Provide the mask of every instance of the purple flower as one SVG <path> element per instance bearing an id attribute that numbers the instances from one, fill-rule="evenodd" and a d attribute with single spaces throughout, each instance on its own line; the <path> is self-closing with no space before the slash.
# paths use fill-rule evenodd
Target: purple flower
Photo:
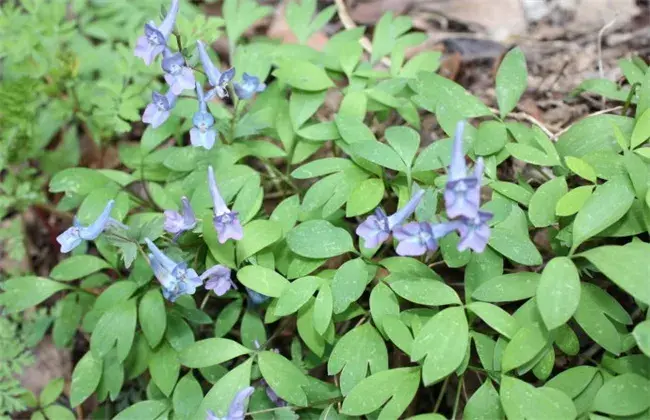
<path id="1" fill-rule="evenodd" d="M 200 277 L 202 281 L 208 280 L 205 284 L 205 288 L 213 291 L 218 296 L 222 296 L 231 289 L 237 289 L 231 278 L 231 269 L 223 265 L 215 265 L 203 273 Z"/>
<path id="2" fill-rule="evenodd" d="M 438 248 L 438 240 L 459 227 L 460 223 L 455 221 L 446 223 L 434 224 L 426 222 L 412 222 L 405 225 L 394 228 L 394 237 L 400 242 L 396 249 L 397 254 L 404 256 L 417 256 L 434 251 Z"/>
<path id="3" fill-rule="evenodd" d="M 267 301 L 269 298 L 269 296 L 264 295 L 246 287 L 246 290 L 249 297 L 249 301 L 252 306 L 255 306 L 260 305 Z"/>
<path id="4" fill-rule="evenodd" d="M 244 72 L 242 76 L 242 83 L 234 83 L 234 89 L 236 94 L 239 98 L 244 100 L 249 99 L 256 93 L 260 93 L 264 91 L 266 87 L 265 83 L 261 83 L 258 77 L 250 75 Z"/>
<path id="5" fill-rule="evenodd" d="M 168 232 L 175 234 L 175 239 L 183 232 L 193 229 L 196 225 L 196 219 L 187 197 L 182 197 L 182 214 L 173 210 L 165 210 L 164 213 L 165 218 L 164 225 L 164 229 Z"/>
<path id="6" fill-rule="evenodd" d="M 170 89 L 165 95 L 155 92 L 152 93 L 152 100 L 146 107 L 142 117 L 142 122 L 149 124 L 154 128 L 156 128 L 163 124 L 170 116 L 170 111 L 174 106 L 176 101 L 176 97 Z"/>
<path id="7" fill-rule="evenodd" d="M 465 122 L 461 120 L 457 125 L 452 150 L 452 154 L 444 196 L 447 214 L 450 219 L 462 216 L 472 218 L 476 216 L 480 205 L 480 186 L 483 169 L 483 162 L 481 157 L 476 162 L 473 175 L 467 176 L 467 168 L 462 148 L 462 140 Z"/>
<path id="8" fill-rule="evenodd" d="M 196 91 L 199 104 L 199 109 L 193 116 L 193 122 L 194 126 L 190 131 L 190 140 L 193 147 L 203 147 L 208 150 L 213 147 L 216 139 L 216 131 L 212 128 L 214 124 L 214 117 L 208 112 L 206 100 L 202 86 L 197 81 L 196 86 Z"/>
<path id="9" fill-rule="evenodd" d="M 357 227 L 356 231 L 357 235 L 363 238 L 365 242 L 364 246 L 367 248 L 374 248 L 388 239 L 393 228 L 400 224 L 410 216 L 415 210 L 425 192 L 424 190 L 417 191 L 406 205 L 391 216 L 387 216 L 385 212 L 380 208 L 375 209 L 374 214 L 370 216 L 362 223 Z"/>
<path id="10" fill-rule="evenodd" d="M 212 62 L 210 59 L 203 43 L 199 40 L 197 43 L 200 59 L 204 70 L 211 86 L 213 86 L 216 93 L 220 98 L 224 98 L 228 96 L 226 88 L 228 84 L 235 76 L 235 69 L 231 68 L 222 73 Z"/>
<path id="11" fill-rule="evenodd" d="M 460 240 L 457 247 L 460 252 L 470 249 L 479 253 L 483 252 L 489 240 L 490 234 L 490 229 L 487 223 L 493 216 L 490 212 L 478 211 L 477 215 L 473 218 L 463 217 L 459 218 L 460 223 L 457 228 L 460 235 Z"/>
<path id="12" fill-rule="evenodd" d="M 193 89 L 195 86 L 195 77 L 192 69 L 186 66 L 185 60 L 181 52 L 173 53 L 166 47 L 163 53 L 162 67 L 165 73 L 164 77 L 174 95 L 180 95 L 183 90 L 188 89 Z"/>
<path id="13" fill-rule="evenodd" d="M 144 26 L 145 35 L 138 38 L 134 55 L 143 59 L 146 65 L 150 65 L 155 60 L 156 56 L 163 52 L 166 47 L 167 41 L 173 30 L 176 18 L 179 8 L 179 0 L 172 0 L 171 6 L 166 16 L 158 28 L 152 20 Z"/>
<path id="14" fill-rule="evenodd" d="M 109 217 L 115 202 L 114 200 L 109 200 L 104 209 L 94 222 L 87 226 L 82 226 L 75 217 L 73 221 L 73 226 L 69 228 L 57 236 L 56 240 L 61 246 L 61 252 L 66 254 L 81 244 L 83 240 L 95 240 L 110 224 L 117 225 L 123 228 L 127 227 Z"/>
<path id="15" fill-rule="evenodd" d="M 198 286 L 202 285 L 202 281 L 194 270 L 190 268 L 183 262 L 177 263 L 164 254 L 149 238 L 144 238 L 150 252 L 149 257 L 151 266 L 156 277 L 162 286 L 163 296 L 169 301 L 174 302 L 180 295 L 187 294 L 194 294 Z"/>
<path id="16" fill-rule="evenodd" d="M 218 237 L 218 241 L 223 244 L 229 239 L 238 240 L 242 239 L 243 235 L 243 230 L 239 220 L 237 212 L 233 212 L 229 210 L 218 189 L 217 186 L 212 166 L 208 166 L 208 176 L 209 190 L 212 197 L 214 209 L 214 216 L 213 221 Z"/>
<path id="17" fill-rule="evenodd" d="M 245 416 L 247 403 L 247 399 L 251 396 L 254 391 L 254 388 L 249 386 L 239 391 L 235 396 L 230 404 L 226 417 L 218 417 L 215 412 L 211 410 L 207 410 L 206 420 L 244 420 Z"/>
<path id="18" fill-rule="evenodd" d="M 259 384 L 264 387 L 266 395 L 273 404 L 277 407 L 283 407 L 287 406 L 287 402 L 277 395 L 275 392 L 268 384 L 264 379 L 261 379 Z M 279 353 L 278 349 L 273 349 L 274 353 Z"/>

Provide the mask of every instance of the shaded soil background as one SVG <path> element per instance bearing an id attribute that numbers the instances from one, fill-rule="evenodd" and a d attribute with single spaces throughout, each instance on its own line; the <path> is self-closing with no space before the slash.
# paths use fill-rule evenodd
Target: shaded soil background
<path id="1" fill-rule="evenodd" d="M 336 0 L 340 12 L 323 30 L 312 37 L 309 44 L 321 50 L 331 35 L 352 24 L 367 27 L 366 35 L 371 38 L 374 25 L 383 13 L 406 14 L 412 17 L 415 29 L 427 33 L 428 42 L 407 54 L 412 56 L 423 49 L 443 51 L 443 62 L 440 73 L 460 83 L 491 106 L 495 106 L 494 83 L 495 74 L 503 54 L 516 45 L 521 47 L 528 60 L 529 86 L 513 116 L 530 122 L 532 117 L 555 136 L 572 123 L 590 114 L 609 109 L 613 106 L 595 95 L 585 94 L 570 96 L 571 91 L 585 79 L 603 77 L 620 82 L 622 75 L 616 64 L 619 59 L 638 55 L 647 62 L 650 54 L 650 2 L 646 0 Z M 27 257 L 23 263 L 37 274 L 46 276 L 60 255 L 51 243 L 54 233 L 50 227 L 70 222 L 54 214 L 32 209 L 24 214 L 29 238 Z M 51 340 L 45 339 L 36 350 L 37 363 L 25 372 L 22 379 L 25 386 L 38 394 L 49 380 L 63 376 L 69 381 L 75 356 L 69 351 L 55 348 Z M 264 35 L 290 42 L 296 42 L 284 18 L 284 7 L 289 0 L 260 0 L 275 8 L 275 14 L 258 22 L 247 35 Z M 436 139 L 437 125 L 433 116 L 423 118 L 422 131 Z M 220 15 L 221 2 L 206 4 L 196 2 L 210 15 Z M 337 109 L 337 98 L 328 98 L 325 109 L 319 112 L 330 113 Z M 223 57 L 227 57 L 227 45 L 224 39 L 214 45 Z M 319 1 L 320 9 L 332 5 L 333 1 Z M 7 262 L 0 251 L 0 271 Z M 112 159 L 108 157 L 102 163 L 110 168 Z"/>

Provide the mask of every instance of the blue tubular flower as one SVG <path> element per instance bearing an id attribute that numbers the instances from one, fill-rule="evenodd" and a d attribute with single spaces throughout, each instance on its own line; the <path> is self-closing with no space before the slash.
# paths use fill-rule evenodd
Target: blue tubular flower
<path id="1" fill-rule="evenodd" d="M 177 263 L 168 257 L 149 239 L 145 237 L 145 241 L 150 251 L 149 256 L 151 266 L 156 277 L 163 287 L 163 295 L 167 300 L 174 302 L 180 295 L 187 294 L 193 294 L 198 286 L 202 285 L 202 281 L 194 270 L 187 267 L 185 263 Z"/>
<path id="2" fill-rule="evenodd" d="M 387 216 L 385 212 L 380 208 L 375 209 L 374 215 L 369 216 L 366 220 L 357 227 L 356 234 L 364 239 L 366 248 L 374 248 L 388 239 L 392 230 L 407 219 L 415 210 L 425 192 L 424 190 L 418 190 L 412 197 L 406 205 L 391 216 Z"/>
<path id="3" fill-rule="evenodd" d="M 231 269 L 223 265 L 215 265 L 204 272 L 200 277 L 202 281 L 207 280 L 204 287 L 208 290 L 212 290 L 217 296 L 222 296 L 227 293 L 231 289 L 237 289 L 231 278 Z"/>
<path id="4" fill-rule="evenodd" d="M 193 147 L 203 147 L 209 150 L 214 146 L 216 139 L 216 130 L 212 128 L 214 125 L 214 118 L 208 111 L 206 100 L 202 86 L 197 82 L 195 87 L 199 104 L 199 110 L 193 115 L 193 122 L 194 126 L 190 131 L 190 140 Z"/>
<path id="5" fill-rule="evenodd" d="M 170 116 L 170 111 L 174 106 L 176 101 L 176 97 L 170 89 L 165 95 L 155 92 L 152 93 L 152 101 L 146 107 L 142 117 L 142 122 L 149 124 L 154 128 L 156 128 L 163 124 Z"/>
<path id="6" fill-rule="evenodd" d="M 239 220 L 237 212 L 233 212 L 229 210 L 217 187 L 212 166 L 208 166 L 208 176 L 209 190 L 212 197 L 214 209 L 214 216 L 213 221 L 218 237 L 218 241 L 223 244 L 229 239 L 238 240 L 242 239 L 243 235 L 243 230 Z"/>
<path id="7" fill-rule="evenodd" d="M 239 391 L 235 396 L 230 404 L 227 415 L 226 417 L 219 417 L 211 410 L 207 410 L 206 420 L 244 420 L 246 411 L 247 403 L 247 399 L 251 396 L 254 391 L 254 388 L 249 386 Z"/>
<path id="8" fill-rule="evenodd" d="M 192 69 L 186 66 L 185 60 L 183 56 L 180 52 L 176 53 L 172 53 L 168 48 L 164 48 L 163 55 L 162 67 L 165 73 L 164 77 L 170 88 L 171 92 L 175 95 L 180 95 L 183 90 L 188 89 L 193 89 L 195 86 L 195 78 Z"/>
<path id="9" fill-rule="evenodd" d="M 160 26 L 156 27 L 152 20 L 144 26 L 145 35 L 138 38 L 134 54 L 143 59 L 146 65 L 150 65 L 155 60 L 156 56 L 163 52 L 166 47 L 167 41 L 174 28 L 176 18 L 179 8 L 179 0 L 172 0 L 171 6 L 166 16 Z"/>
<path id="10" fill-rule="evenodd" d="M 265 83 L 261 83 L 258 77 L 250 75 L 244 72 L 242 76 L 242 83 L 234 83 L 234 89 L 236 94 L 239 98 L 244 100 L 249 99 L 256 93 L 260 93 L 264 91 L 266 87 Z"/>
<path id="11" fill-rule="evenodd" d="M 480 203 L 480 176 L 483 170 L 483 162 L 481 157 L 477 160 L 474 173 L 470 176 L 467 175 L 467 169 L 462 148 L 462 140 L 465 122 L 461 120 L 457 125 L 453 144 L 451 161 L 448 174 L 448 178 L 444 193 L 444 197 L 448 218 L 455 218 L 461 216 L 471 218 L 475 217 L 478 211 Z"/>
<path id="12" fill-rule="evenodd" d="M 168 232 L 175 234 L 175 239 L 183 232 L 193 229 L 196 225 L 196 219 L 187 197 L 182 197 L 182 214 L 173 210 L 165 210 L 164 213 L 165 218 L 164 225 L 164 229 Z"/>
<path id="13" fill-rule="evenodd" d="M 235 76 L 235 69 L 231 68 L 222 73 L 212 62 L 210 59 L 203 43 L 199 40 L 197 43 L 200 59 L 204 70 L 211 86 L 213 86 L 215 92 L 220 98 L 224 98 L 228 96 L 228 92 L 226 88 L 228 84 Z"/>
<path id="14" fill-rule="evenodd" d="M 459 228 L 462 223 L 455 221 L 445 223 L 435 224 L 424 222 L 412 222 L 394 229 L 394 237 L 400 242 L 396 249 L 397 254 L 403 256 L 418 256 L 423 255 L 427 252 L 434 252 L 438 247 L 438 240 L 454 230 Z"/>
<path id="15" fill-rule="evenodd" d="M 249 299 L 250 305 L 255 306 L 260 305 L 269 300 L 269 296 L 264 295 L 246 287 L 246 289 Z"/>
<path id="16" fill-rule="evenodd" d="M 73 222 L 73 226 L 64 231 L 64 232 L 57 236 L 56 240 L 61 246 L 61 252 L 66 254 L 81 244 L 83 240 L 94 240 L 102 233 L 109 224 L 117 224 L 124 228 L 127 228 L 120 223 L 110 218 L 110 214 L 115 203 L 116 202 L 110 199 L 102 212 L 93 223 L 87 226 L 82 226 L 75 217 Z"/>
<path id="17" fill-rule="evenodd" d="M 457 247 L 460 252 L 470 249 L 479 253 L 483 252 L 489 240 L 490 234 L 490 229 L 487 223 L 493 216 L 490 212 L 479 211 L 476 216 L 472 218 L 462 217 L 458 220 L 461 222 L 457 228 L 460 235 L 460 240 Z"/>

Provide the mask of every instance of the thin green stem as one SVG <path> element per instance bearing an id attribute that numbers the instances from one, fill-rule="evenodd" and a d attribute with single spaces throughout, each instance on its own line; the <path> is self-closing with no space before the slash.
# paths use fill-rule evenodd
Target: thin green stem
<path id="1" fill-rule="evenodd" d="M 464 380 L 464 376 L 462 374 L 459 380 L 458 385 L 456 393 L 455 401 L 454 405 L 453 412 L 451 419 L 456 419 L 456 416 L 458 411 L 461 393 L 462 385 Z"/>
<path id="2" fill-rule="evenodd" d="M 442 402 L 444 396 L 446 392 L 446 388 L 447 388 L 449 382 L 450 376 L 447 376 L 444 381 L 441 389 L 435 404 L 434 406 L 433 413 L 437 413 L 439 409 Z"/>
<path id="3" fill-rule="evenodd" d="M 200 305 L 200 309 L 203 310 L 205 307 L 210 297 L 211 293 L 209 290 L 208 292 L 204 298 Z"/>

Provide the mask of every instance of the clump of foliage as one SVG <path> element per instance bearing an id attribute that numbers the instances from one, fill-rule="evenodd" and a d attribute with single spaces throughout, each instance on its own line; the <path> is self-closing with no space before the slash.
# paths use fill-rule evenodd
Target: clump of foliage
<path id="1" fill-rule="evenodd" d="M 644 418 L 650 415 L 650 321 L 646 319 L 650 296 L 650 202 L 647 140 L 650 136 L 650 70 L 638 59 L 620 62 L 630 86 L 601 88 L 605 82 L 591 81 L 581 87 L 626 103 L 624 113 L 588 116 L 558 136 L 510 117 L 528 82 L 525 57 L 517 47 L 505 55 L 496 76 L 497 113 L 454 82 L 436 74 L 441 54 L 427 51 L 406 60 L 406 48 L 425 42 L 426 35 L 413 31 L 410 18 L 385 14 L 375 27 L 369 57 L 360 45 L 363 27 L 335 33 L 321 53 L 305 45 L 307 38 L 334 17 L 333 7 L 317 13 L 315 0 L 288 6 L 287 21 L 301 43 L 279 45 L 262 37 L 246 43 L 241 36 L 252 24 L 272 11 L 252 0 L 225 0 L 223 12 L 231 68 L 219 65 L 209 46 L 221 34 L 188 26 L 188 5 L 176 1 L 139 19 L 145 28 L 119 34 L 135 47 L 130 78 L 152 78 L 133 105 L 148 125 L 138 142 L 119 144 L 122 171 L 71 167 L 56 173 L 49 184 L 50 193 L 63 193 L 60 210 L 78 208 L 74 223 L 57 237 L 63 253 L 72 252 L 45 277 L 15 277 L 5 282 L 0 304 L 14 314 L 57 296 L 62 300 L 51 332 L 57 346 L 70 346 L 79 330 L 89 338 L 89 348 L 75 366 L 68 403 L 75 408 L 93 396 L 100 404 L 96 415 L 129 418 L 342 418 L 546 418 Z M 421 115 L 432 113 L 447 138 L 432 140 L 430 127 L 421 127 Z M 329 93 L 341 98 L 334 116 L 319 114 Z M 87 34 L 102 32 L 99 22 Z"/>

